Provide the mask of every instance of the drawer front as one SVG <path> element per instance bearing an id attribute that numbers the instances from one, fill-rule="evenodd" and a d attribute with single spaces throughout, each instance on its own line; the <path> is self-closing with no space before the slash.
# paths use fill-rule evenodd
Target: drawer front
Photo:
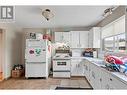
<path id="1" fill-rule="evenodd" d="M 65 78 L 63 77 L 67 78 L 70 78 L 70 72 L 53 72 L 53 77 L 57 77 L 60 78 L 58 77 Z"/>
<path id="2" fill-rule="evenodd" d="M 110 82 L 110 86 L 111 84 L 112 88 L 117 89 L 127 89 L 127 84 L 123 83 L 122 81 L 118 79 L 113 76 L 110 76 L 109 80 Z"/>

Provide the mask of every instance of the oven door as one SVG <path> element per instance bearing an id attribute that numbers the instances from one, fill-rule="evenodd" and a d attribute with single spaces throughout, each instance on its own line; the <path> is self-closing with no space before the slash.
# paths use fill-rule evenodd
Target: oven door
<path id="1" fill-rule="evenodd" d="M 53 71 L 70 71 L 70 60 L 53 60 Z"/>

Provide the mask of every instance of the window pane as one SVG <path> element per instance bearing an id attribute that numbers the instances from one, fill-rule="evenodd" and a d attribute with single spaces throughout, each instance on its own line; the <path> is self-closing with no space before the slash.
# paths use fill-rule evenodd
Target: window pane
<path id="1" fill-rule="evenodd" d="M 104 41 L 104 49 L 107 51 L 113 51 L 114 50 L 113 46 L 114 48 L 113 42 L 114 44 L 114 38 L 112 37 L 107 37 L 109 38 L 105 38 Z"/>

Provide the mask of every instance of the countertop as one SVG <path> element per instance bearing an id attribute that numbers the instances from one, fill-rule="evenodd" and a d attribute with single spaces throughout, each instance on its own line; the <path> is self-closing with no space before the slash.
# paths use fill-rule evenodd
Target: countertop
<path id="1" fill-rule="evenodd" d="M 103 70 L 104 70 L 109 73 L 111 74 L 118 79 L 126 84 L 127 84 L 127 76 L 124 74 L 120 72 L 115 72 L 109 71 L 102 67 L 100 66 L 105 66 L 105 65 L 101 63 L 96 63 L 99 61 L 104 61 L 104 60 L 96 58 L 92 58 L 86 57 L 84 59 L 89 61 L 97 66 L 98 66 Z M 94 63 L 94 61 L 95 61 L 95 62 Z"/>

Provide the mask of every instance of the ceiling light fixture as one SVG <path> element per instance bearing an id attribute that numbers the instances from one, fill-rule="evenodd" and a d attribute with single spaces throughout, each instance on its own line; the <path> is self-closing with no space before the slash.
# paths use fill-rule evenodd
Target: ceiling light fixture
<path id="1" fill-rule="evenodd" d="M 50 9 L 44 9 L 46 10 L 42 11 L 42 14 L 46 19 L 48 22 L 52 17 L 53 19 L 54 15 L 51 11 Z"/>
<path id="2" fill-rule="evenodd" d="M 104 11 L 103 17 L 107 17 L 108 15 L 112 14 L 112 12 L 118 7 L 110 7 L 112 8 L 108 8 L 105 10 Z"/>

